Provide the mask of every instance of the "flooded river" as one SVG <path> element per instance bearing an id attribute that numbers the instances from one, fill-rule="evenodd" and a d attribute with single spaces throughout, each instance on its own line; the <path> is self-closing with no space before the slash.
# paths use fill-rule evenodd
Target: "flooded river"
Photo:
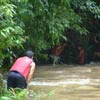
<path id="1" fill-rule="evenodd" d="M 100 100 L 100 63 L 94 64 L 96 63 L 91 63 L 93 64 L 78 66 L 80 65 L 58 65 L 54 66 L 50 65 L 46 66 L 37 66 L 33 80 L 30 84 L 29 89 L 31 91 L 33 91 L 38 94 L 40 93 L 39 97 L 37 98 L 40 98 L 35 100 Z M 32 100 L 31 97 L 31 93 L 30 96 L 30 100 Z"/>

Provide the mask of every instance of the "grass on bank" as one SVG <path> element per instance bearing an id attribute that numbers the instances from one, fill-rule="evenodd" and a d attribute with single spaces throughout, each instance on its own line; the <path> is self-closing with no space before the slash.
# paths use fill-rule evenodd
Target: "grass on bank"
<path id="1" fill-rule="evenodd" d="M 3 78 L 0 78 L 0 100 L 34 100 L 32 99 L 37 100 L 51 100 L 51 98 L 54 93 L 53 91 L 50 91 L 46 93 L 42 91 L 37 91 L 35 92 L 33 87 L 33 90 L 21 89 L 18 88 L 14 89 L 13 88 L 8 91 L 6 85 L 6 84 Z"/>

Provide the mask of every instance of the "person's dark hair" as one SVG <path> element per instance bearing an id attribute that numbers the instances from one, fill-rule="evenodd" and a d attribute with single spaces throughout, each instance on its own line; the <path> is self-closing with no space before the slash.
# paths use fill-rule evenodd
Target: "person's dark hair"
<path id="1" fill-rule="evenodd" d="M 25 57 L 26 56 L 30 58 L 32 58 L 34 54 L 31 50 L 27 50 L 25 53 Z"/>

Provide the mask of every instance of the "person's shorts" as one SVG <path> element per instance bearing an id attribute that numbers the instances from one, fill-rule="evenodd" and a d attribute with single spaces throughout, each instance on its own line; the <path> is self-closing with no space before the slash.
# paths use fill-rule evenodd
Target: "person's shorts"
<path id="1" fill-rule="evenodd" d="M 26 81 L 24 77 L 19 73 L 16 71 L 13 71 L 9 72 L 7 80 L 7 89 L 14 88 L 19 88 L 23 89 L 27 87 Z"/>

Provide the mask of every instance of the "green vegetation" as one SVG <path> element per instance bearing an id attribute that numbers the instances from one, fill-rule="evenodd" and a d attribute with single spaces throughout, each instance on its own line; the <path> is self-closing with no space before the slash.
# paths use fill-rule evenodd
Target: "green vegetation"
<path id="1" fill-rule="evenodd" d="M 7 90 L 3 91 L 2 95 L 0 96 L 0 100 L 25 100 L 25 95 L 26 91 L 25 90 L 15 89 L 17 90 L 12 89 L 8 91 Z M 15 91 L 16 91 L 16 92 L 15 93 Z"/>
<path id="2" fill-rule="evenodd" d="M 33 48 L 32 49 L 37 57 L 37 63 L 43 62 L 43 63 L 47 61 L 48 59 L 48 50 L 52 48 L 53 46 L 58 44 L 62 42 L 71 44 L 70 45 L 70 47 L 66 49 L 63 55 L 66 56 L 65 61 L 68 56 L 68 62 L 70 62 L 75 63 L 77 59 L 77 54 L 76 47 L 79 43 L 80 44 L 84 47 L 85 51 L 85 62 L 87 63 L 92 60 L 91 59 L 94 53 L 94 41 L 96 34 L 100 37 L 100 0 L 0 0 L 0 67 L 3 67 L 2 66 L 7 69 L 7 68 L 12 62 L 13 56 L 16 55 L 18 56 L 23 54 L 24 51 L 29 48 Z M 5 88 L 1 84 L 0 87 L 0 96 L 2 100 L 11 100 L 11 98 L 14 98 L 19 97 L 15 100 L 18 100 L 23 97 L 23 95 L 25 91 L 19 92 L 18 94 L 14 94 L 13 90 L 12 90 L 8 93 Z M 36 94 L 35 94 L 37 99 L 38 98 Z M 69 54 L 65 53 L 68 52 Z"/>
<path id="3" fill-rule="evenodd" d="M 33 90 L 28 90 L 28 92 L 25 88 L 24 90 L 18 88 L 14 89 L 11 89 L 8 91 L 5 86 L 2 86 L 2 88 L 0 84 L 0 99 L 1 100 L 33 100 L 31 99 L 38 100 L 45 100 L 43 99 L 51 100 L 52 96 L 53 96 L 54 92 L 50 91 L 51 92 L 46 92 L 46 93 L 42 91 L 33 92 L 35 91 Z"/>
<path id="4" fill-rule="evenodd" d="M 53 91 L 44 92 L 42 91 L 37 91 L 35 92 L 34 90 L 20 89 L 19 88 L 13 89 L 13 88 L 8 91 L 6 85 L 5 81 L 3 79 L 1 75 L 0 77 L 0 100 L 30 100 L 34 99 L 35 100 L 42 100 L 43 98 L 43 100 L 47 98 L 47 100 L 51 100 L 52 97 L 54 93 Z"/>
<path id="5" fill-rule="evenodd" d="M 40 56 L 40 53 L 51 48 L 55 45 L 58 44 L 63 41 L 64 42 L 69 42 L 72 46 L 71 51 L 72 53 L 76 52 L 74 47 L 78 44 L 82 44 L 84 46 L 86 54 L 86 59 L 88 52 L 87 54 L 88 46 L 90 49 L 91 45 L 93 48 L 93 44 L 90 44 L 93 42 L 95 34 L 99 34 L 100 32 L 99 28 L 100 24 L 99 22 L 100 20 L 100 4 L 99 0 L 49 0 L 0 0 L 0 58 L 0 64 L 2 64 L 2 62 L 5 58 L 13 56 L 14 54 L 19 55 L 23 54 L 23 53 L 27 48 L 31 48 L 34 50 L 37 57 Z"/>

